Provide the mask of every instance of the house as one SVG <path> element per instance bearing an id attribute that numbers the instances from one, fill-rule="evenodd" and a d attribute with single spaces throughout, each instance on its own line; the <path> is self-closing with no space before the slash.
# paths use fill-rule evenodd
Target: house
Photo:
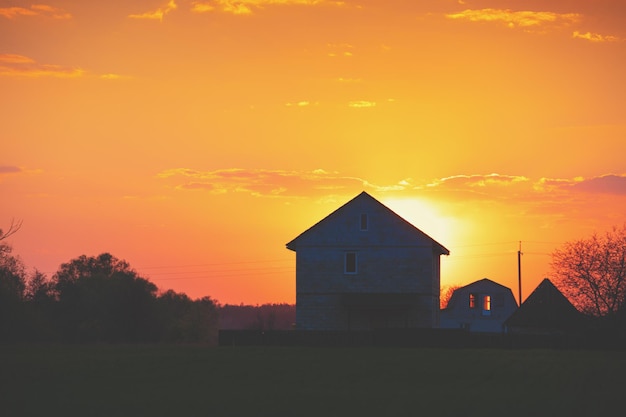
<path id="1" fill-rule="evenodd" d="M 439 326 L 440 256 L 450 254 L 446 248 L 405 220 L 367 193 L 362 192 L 287 244 L 288 249 L 296 252 L 296 328 L 303 330 L 359 330 L 385 328 L 430 328 Z"/>
<path id="2" fill-rule="evenodd" d="M 441 311 L 441 328 L 459 328 L 474 332 L 504 332 L 503 322 L 518 308 L 514 295 L 509 288 L 489 279 L 485 278 L 454 290 L 446 308 Z"/>
<path id="3" fill-rule="evenodd" d="M 541 334 L 565 334 L 580 329 L 585 320 L 585 316 L 576 309 L 570 302 L 554 285 L 547 277 L 537 287 L 522 304 L 519 309 L 512 314 L 504 323 L 507 332 L 512 333 Z"/>

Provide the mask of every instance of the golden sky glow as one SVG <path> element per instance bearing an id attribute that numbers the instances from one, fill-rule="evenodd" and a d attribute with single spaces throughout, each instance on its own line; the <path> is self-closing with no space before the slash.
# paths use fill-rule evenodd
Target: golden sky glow
<path id="1" fill-rule="evenodd" d="M 364 189 L 447 247 L 452 255 L 442 258 L 442 285 L 465 284 L 486 277 L 517 290 L 517 251 L 522 241 L 525 296 L 550 272 L 548 254 L 562 243 L 626 222 L 626 6 L 622 0 L 519 0 L 335 1 L 313 0 L 152 0 L 93 2 L 66 0 L 33 2 L 0 0 L 0 227 L 6 227 L 13 218 L 23 220 L 23 228 L 10 241 L 27 266 L 52 275 L 63 261 L 107 251 L 128 262 L 162 289 L 172 288 L 195 297 L 209 295 L 223 303 L 295 302 L 295 256 L 283 245 Z"/>

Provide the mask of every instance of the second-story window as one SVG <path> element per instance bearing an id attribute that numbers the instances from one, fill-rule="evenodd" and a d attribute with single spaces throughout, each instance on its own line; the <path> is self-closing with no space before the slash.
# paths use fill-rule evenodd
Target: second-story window
<path id="1" fill-rule="evenodd" d="M 368 216 L 366 213 L 362 213 L 360 216 L 360 230 L 363 231 L 367 231 L 368 229 Z"/>
<path id="2" fill-rule="evenodd" d="M 356 274 L 357 272 L 357 253 L 355 252 L 347 252 L 345 253 L 344 262 L 344 273 L 349 274 Z"/>
<path id="3" fill-rule="evenodd" d="M 483 306 L 482 310 L 483 315 L 490 315 L 491 313 L 491 297 L 490 295 L 486 295 L 484 296 L 483 297 Z"/>
<path id="4" fill-rule="evenodd" d="M 469 298 L 469 308 L 472 309 L 476 308 L 476 295 L 472 293 L 470 293 Z"/>

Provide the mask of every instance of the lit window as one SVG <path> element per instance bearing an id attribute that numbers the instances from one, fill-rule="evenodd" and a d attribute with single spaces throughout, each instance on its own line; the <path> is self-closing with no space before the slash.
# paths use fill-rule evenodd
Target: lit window
<path id="1" fill-rule="evenodd" d="M 368 230 L 368 215 L 364 213 L 362 213 L 360 217 L 360 229 L 361 231 L 365 231 Z"/>
<path id="2" fill-rule="evenodd" d="M 356 274 L 357 272 L 357 256 L 356 252 L 346 252 L 345 254 L 344 271 L 347 274 Z"/>
<path id="3" fill-rule="evenodd" d="M 475 294 L 470 294 L 469 297 L 469 308 L 474 309 L 472 308 L 476 308 L 476 298 Z"/>
<path id="4" fill-rule="evenodd" d="M 483 315 L 490 315 L 491 309 L 491 298 L 489 295 L 485 295 L 483 298 Z"/>

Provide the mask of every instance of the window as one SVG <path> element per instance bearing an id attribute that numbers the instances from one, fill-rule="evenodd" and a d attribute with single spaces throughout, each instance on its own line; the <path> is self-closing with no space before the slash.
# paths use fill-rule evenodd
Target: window
<path id="1" fill-rule="evenodd" d="M 476 295 L 472 293 L 470 293 L 469 298 L 469 308 L 472 309 L 476 308 Z"/>
<path id="2" fill-rule="evenodd" d="M 490 295 L 485 295 L 483 298 L 483 315 L 490 315 L 491 311 L 491 299 Z"/>
<path id="3" fill-rule="evenodd" d="M 344 265 L 344 272 L 347 274 L 356 274 L 357 272 L 357 253 L 355 252 L 346 252 L 345 254 Z"/>
<path id="4" fill-rule="evenodd" d="M 360 216 L 360 230 L 363 231 L 367 231 L 368 229 L 368 216 L 366 213 L 362 213 Z"/>

